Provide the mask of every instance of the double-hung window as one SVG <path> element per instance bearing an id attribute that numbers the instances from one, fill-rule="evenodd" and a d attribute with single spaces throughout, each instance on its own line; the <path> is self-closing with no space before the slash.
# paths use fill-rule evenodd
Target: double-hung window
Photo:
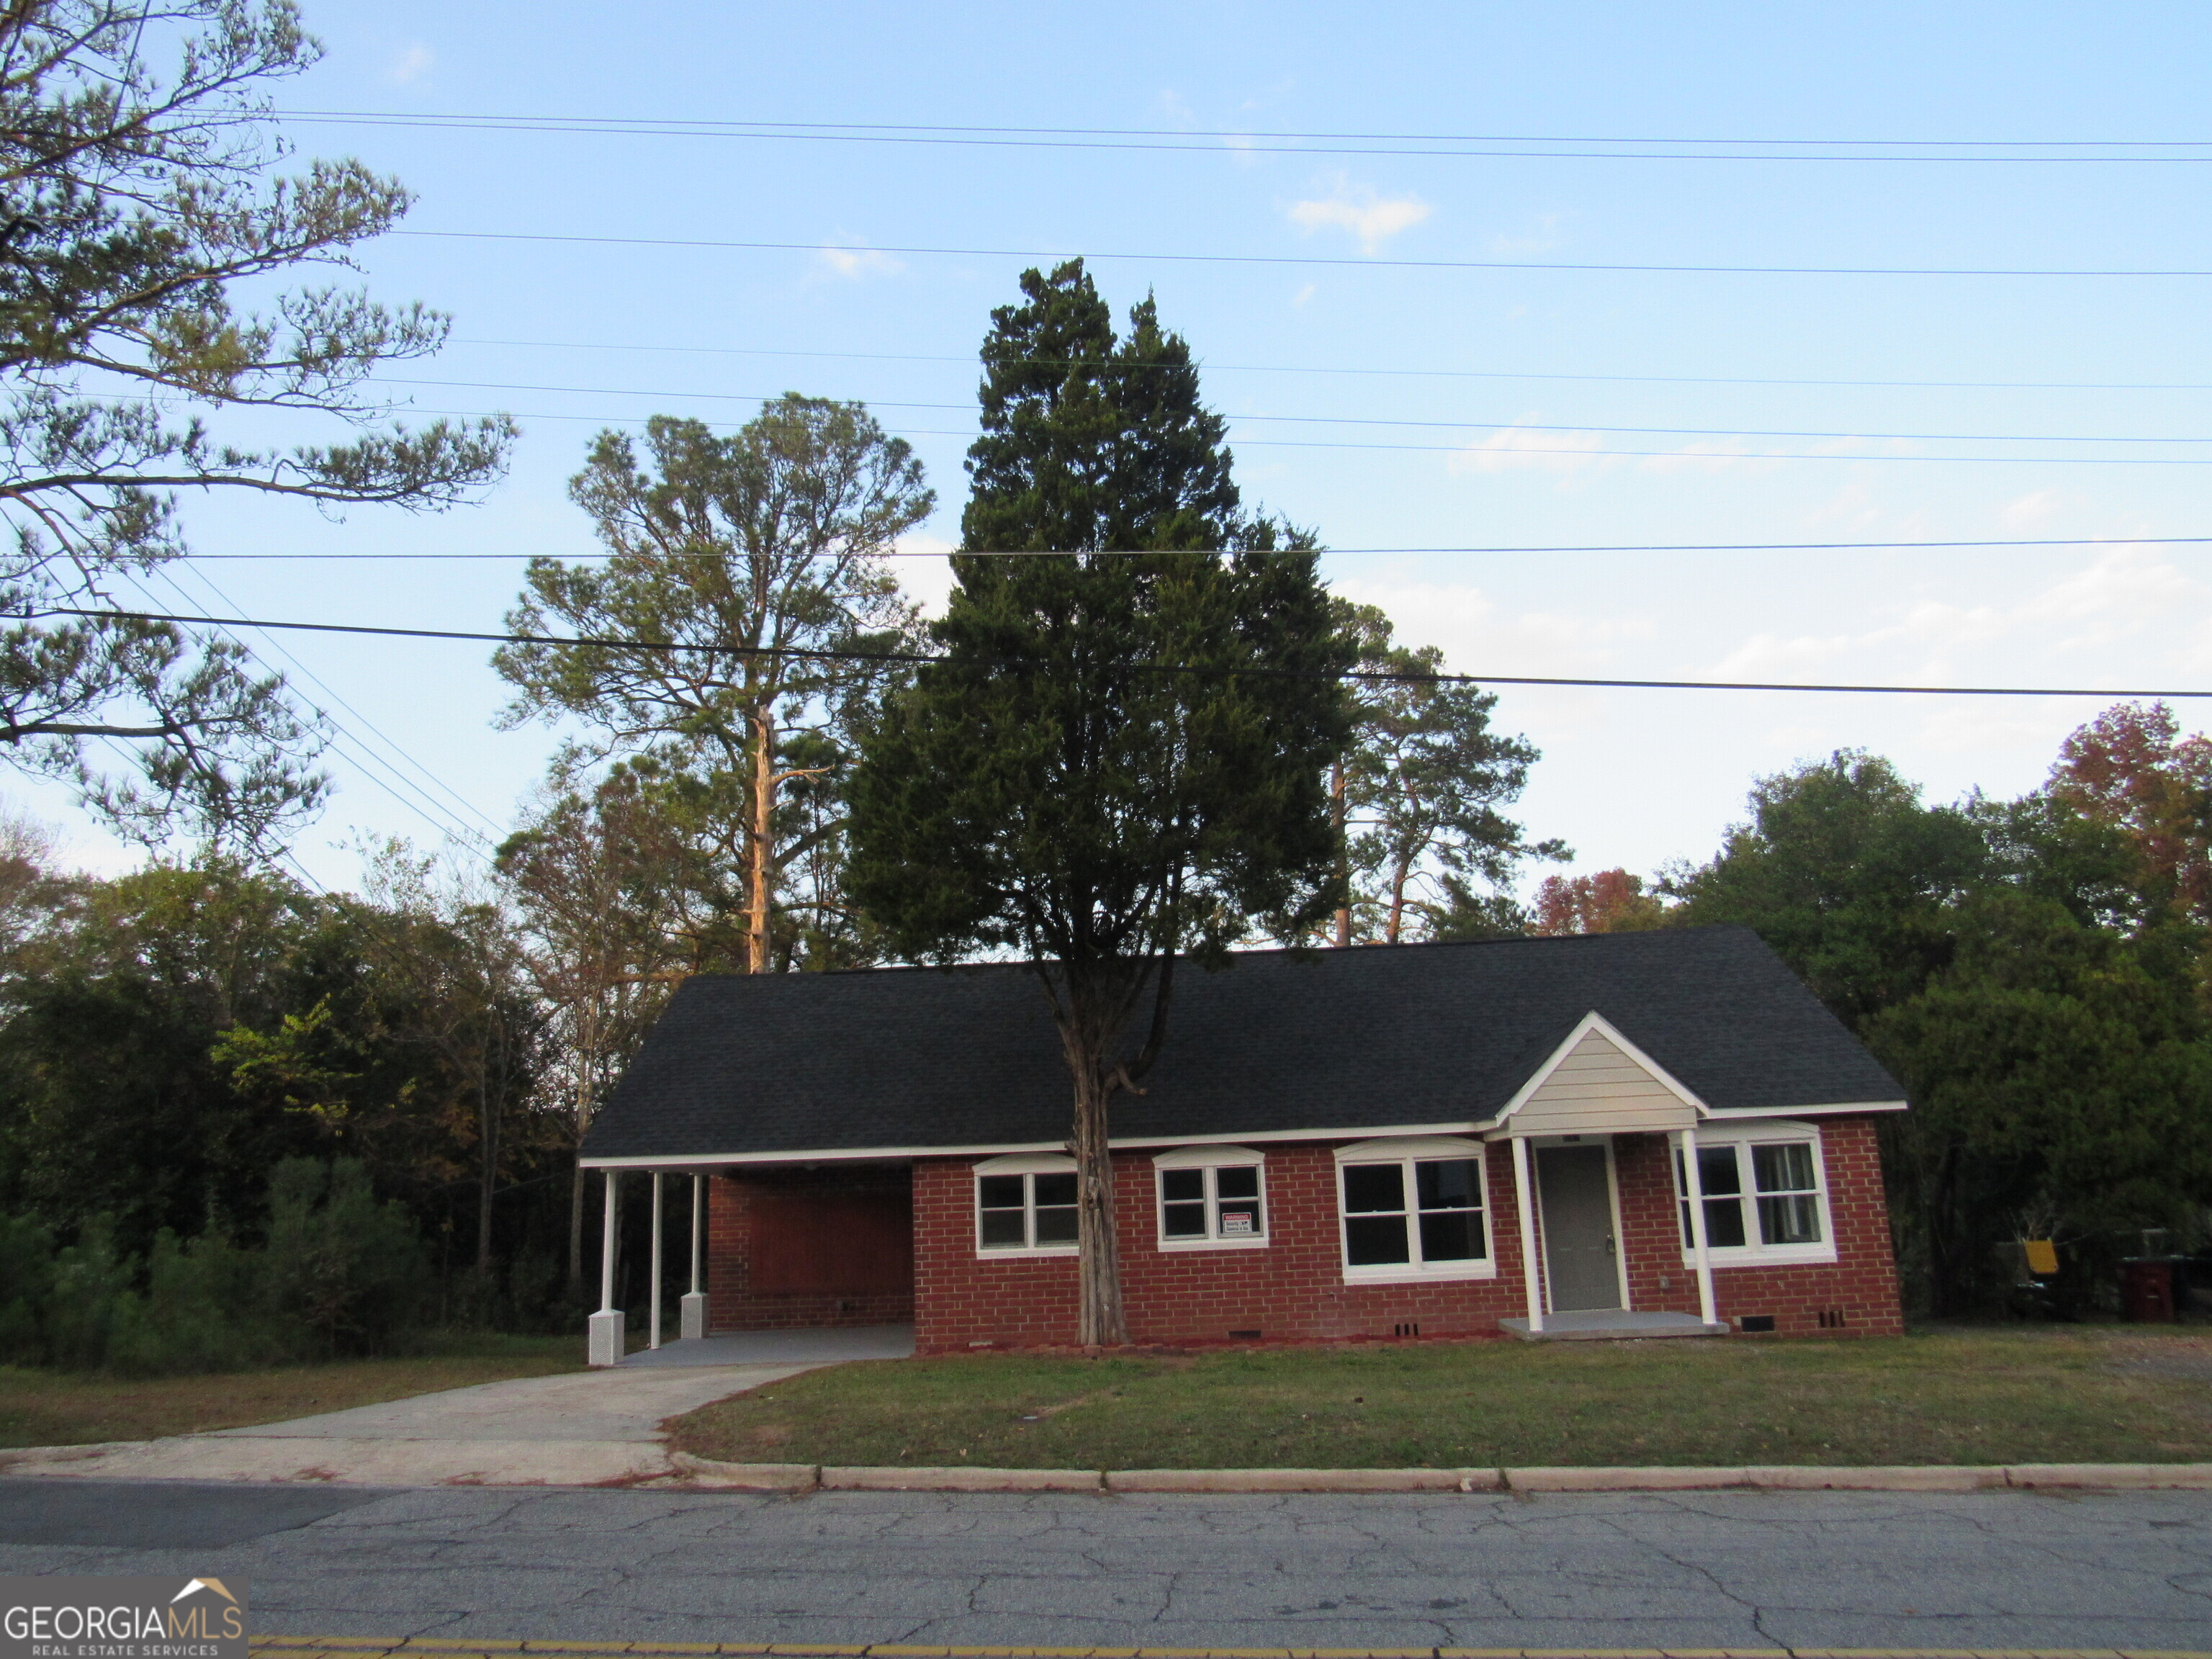
<path id="1" fill-rule="evenodd" d="M 976 1240 L 979 1254 L 1072 1254 L 1078 1244 L 1076 1165 L 1066 1156 L 1041 1154 L 994 1158 L 975 1165 Z"/>
<path id="2" fill-rule="evenodd" d="M 1449 1138 L 1365 1142 L 1338 1151 L 1342 1261 L 1346 1280 L 1394 1281 L 1495 1276 L 1485 1193 L 1483 1150 L 1480 1143 Z"/>
<path id="3" fill-rule="evenodd" d="M 1255 1150 L 1236 1146 L 1185 1147 L 1155 1158 L 1159 1247 L 1166 1250 L 1260 1246 L 1267 1243 L 1267 1219 L 1264 1187 L 1264 1157 Z"/>
<path id="4" fill-rule="evenodd" d="M 1708 1247 L 1716 1262 L 1763 1261 L 1832 1261 L 1835 1259 L 1818 1128 L 1808 1124 L 1767 1122 L 1701 1127 L 1698 1133 L 1698 1162 Z M 1678 1150 L 1674 1159 L 1684 1253 L 1693 1255 L 1694 1241 L 1683 1158 Z"/>

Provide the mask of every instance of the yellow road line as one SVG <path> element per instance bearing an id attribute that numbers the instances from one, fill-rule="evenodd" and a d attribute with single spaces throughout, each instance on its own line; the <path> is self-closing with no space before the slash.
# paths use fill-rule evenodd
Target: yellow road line
<path id="1" fill-rule="evenodd" d="M 697 1656 L 730 1656 L 732 1659 L 2212 1659 L 2212 1651 L 2132 1648 L 1999 1650 L 1984 1647 L 1899 1650 L 1820 1648 L 1695 1649 L 1662 1647 L 1625 1650 L 1547 1647 L 1378 1649 L 960 1646 L 884 1644 L 849 1645 L 773 1643 L 703 1644 L 574 1642 L 540 1638 L 514 1640 L 264 1636 L 251 1638 L 251 1649 L 266 1656 L 322 1654 L 342 1659 L 416 1654 L 447 1659 L 474 1654 L 487 1659 L 514 1659 L 514 1656 L 626 1656 L 628 1659 L 694 1659 Z"/>

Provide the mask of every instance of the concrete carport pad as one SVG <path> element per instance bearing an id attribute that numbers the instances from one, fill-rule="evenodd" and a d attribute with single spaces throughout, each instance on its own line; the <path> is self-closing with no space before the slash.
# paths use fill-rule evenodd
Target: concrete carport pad
<path id="1" fill-rule="evenodd" d="M 607 1370 L 501 1381 L 277 1423 L 152 1441 L 0 1452 L 0 1474 L 50 1479 L 255 1482 L 390 1488 L 447 1484 L 587 1486 L 678 1478 L 666 1449 L 661 1422 L 718 1400 L 815 1368 L 811 1363 Z"/>
<path id="2" fill-rule="evenodd" d="M 297 1528 L 390 1496 L 378 1488 L 174 1482 L 158 1486 L 98 1480 L 59 1483 L 32 1480 L 0 1480 L 0 1544 L 141 1549 L 213 1549 Z"/>
<path id="3" fill-rule="evenodd" d="M 393 1439 L 453 1442 L 466 1441 L 605 1443 L 659 1441 L 660 1422 L 731 1395 L 817 1368 L 817 1361 L 709 1366 L 629 1367 L 495 1382 L 282 1422 L 219 1431 L 210 1438 Z"/>

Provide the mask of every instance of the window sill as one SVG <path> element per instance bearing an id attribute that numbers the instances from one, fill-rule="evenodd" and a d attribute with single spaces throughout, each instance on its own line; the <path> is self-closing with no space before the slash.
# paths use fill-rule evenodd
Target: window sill
<path id="1" fill-rule="evenodd" d="M 1263 1236 L 1255 1237 L 1166 1239 L 1157 1239 L 1156 1247 L 1162 1253 L 1224 1250 L 1245 1250 L 1267 1248 L 1270 1239 Z"/>
<path id="2" fill-rule="evenodd" d="M 1012 1247 L 977 1248 L 975 1254 L 979 1261 L 1019 1260 L 1046 1258 L 1074 1258 L 1079 1254 L 1079 1247 L 1075 1245 L 1039 1247 Z"/>
<path id="3" fill-rule="evenodd" d="M 1492 1279 L 1498 1276 L 1494 1261 L 1431 1267 L 1393 1267 L 1376 1268 L 1343 1268 L 1343 1282 L 1348 1285 L 1388 1284 L 1392 1285 Z"/>
<path id="4" fill-rule="evenodd" d="M 1715 1268 L 1834 1264 L 1839 1259 L 1833 1244 L 1770 1247 L 1726 1247 L 1709 1249 L 1711 1265 Z M 1685 1249 L 1680 1255 L 1684 1268 L 1694 1270 L 1696 1261 L 1694 1251 Z"/>

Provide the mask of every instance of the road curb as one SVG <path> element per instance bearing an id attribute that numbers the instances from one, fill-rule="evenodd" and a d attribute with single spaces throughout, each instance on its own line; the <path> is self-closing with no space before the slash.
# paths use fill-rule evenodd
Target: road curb
<path id="1" fill-rule="evenodd" d="M 793 1492 L 811 1490 L 818 1484 L 819 1468 L 810 1464 L 738 1463 L 705 1458 L 679 1450 L 670 1453 L 670 1462 L 690 1485 L 728 1490 Z"/>
<path id="2" fill-rule="evenodd" d="M 1497 1489 L 1498 1471 L 1425 1468 L 1328 1470 L 1325 1469 L 1261 1468 L 1200 1470 L 1153 1469 L 1105 1472 L 1105 1489 L 1119 1492 L 1454 1492 Z M 1487 1483 L 1479 1489 L 1466 1484 L 1472 1477 Z"/>
<path id="3" fill-rule="evenodd" d="M 819 1485 L 825 1490 L 978 1492 L 1099 1492 L 1102 1488 L 1102 1473 L 1093 1470 L 995 1468 L 947 1467 L 823 1467 L 819 1472 Z"/>
<path id="4" fill-rule="evenodd" d="M 1396 1493 L 1541 1493 L 1713 1491 L 1954 1492 L 1991 1490 L 2212 1490 L 2212 1464 L 2164 1465 L 2025 1464 L 2008 1466 L 1542 1467 L 1517 1468 L 1188 1469 L 1083 1470 L 824 1467 L 817 1474 L 822 1490 L 989 1492 L 1099 1492 L 1131 1494 Z M 702 1471 L 804 1471 L 804 1466 L 716 1465 L 678 1453 L 678 1462 Z M 810 1483 L 762 1480 L 755 1489 L 802 1490 Z"/>

